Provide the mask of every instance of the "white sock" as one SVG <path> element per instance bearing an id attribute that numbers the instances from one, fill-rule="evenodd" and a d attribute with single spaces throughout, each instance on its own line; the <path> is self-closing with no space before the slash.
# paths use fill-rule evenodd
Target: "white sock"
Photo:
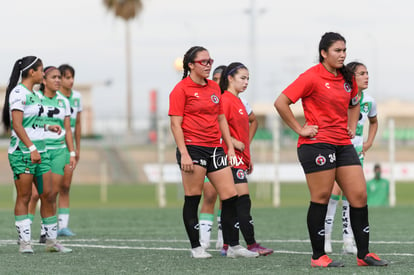
<path id="1" fill-rule="evenodd" d="M 41 229 L 40 234 L 41 236 L 46 235 L 46 231 L 44 226 L 42 222 L 41 223 Z"/>
<path id="2" fill-rule="evenodd" d="M 200 225 L 199 229 L 200 235 L 200 242 L 204 248 L 208 248 L 210 245 L 210 239 L 212 228 L 214 216 L 214 214 L 202 213 L 200 215 L 199 225 Z"/>
<path id="3" fill-rule="evenodd" d="M 56 240 L 57 238 L 57 223 L 52 223 L 54 224 L 44 224 L 44 227 L 47 241 L 48 240 Z"/>
<path id="4" fill-rule="evenodd" d="M 68 227 L 69 218 L 69 214 L 58 214 L 58 225 L 59 229 L 60 229 Z"/>
<path id="5" fill-rule="evenodd" d="M 29 218 L 19 221 L 15 221 L 15 225 L 17 230 L 18 236 L 20 241 L 30 242 L 31 240 L 31 220 Z"/>
<path id="6" fill-rule="evenodd" d="M 217 242 L 221 242 L 219 243 L 223 244 L 223 236 L 221 224 L 221 217 L 219 216 L 217 216 L 218 230 Z"/>
<path id="7" fill-rule="evenodd" d="M 325 220 L 325 234 L 331 234 L 334 222 L 335 212 L 336 214 L 336 208 L 338 203 L 339 195 L 337 200 L 336 197 L 336 195 L 334 198 L 331 197 L 328 204 L 326 217 Z"/>
<path id="8" fill-rule="evenodd" d="M 343 234 L 343 238 L 344 242 L 347 241 L 352 241 L 353 239 L 353 234 L 351 225 L 350 221 L 349 204 L 345 197 L 342 197 L 342 205 L 343 203 L 342 210 L 342 216 Z"/>

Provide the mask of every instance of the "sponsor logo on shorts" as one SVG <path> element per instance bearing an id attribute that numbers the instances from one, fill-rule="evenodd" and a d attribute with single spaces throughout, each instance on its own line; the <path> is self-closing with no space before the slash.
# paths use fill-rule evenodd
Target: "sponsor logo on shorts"
<path id="1" fill-rule="evenodd" d="M 325 165 L 326 161 L 326 158 L 324 156 L 320 155 L 316 157 L 315 162 L 318 166 L 322 166 Z"/>

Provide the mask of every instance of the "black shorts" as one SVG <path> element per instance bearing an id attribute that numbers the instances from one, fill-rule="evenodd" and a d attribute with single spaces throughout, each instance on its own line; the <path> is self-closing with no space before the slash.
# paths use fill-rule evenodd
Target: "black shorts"
<path id="1" fill-rule="evenodd" d="M 314 144 L 304 144 L 300 146 L 297 150 L 299 160 L 304 170 L 305 174 L 321 171 L 332 169 L 343 166 L 356 165 L 361 165 L 359 158 L 353 145 L 335 145 L 324 143 L 318 143 Z"/>
<path id="2" fill-rule="evenodd" d="M 239 168 L 231 168 L 233 176 L 234 182 L 235 184 L 244 183 L 248 183 L 247 175 L 247 171 L 243 169 Z"/>
<path id="3" fill-rule="evenodd" d="M 222 147 L 208 147 L 192 145 L 187 145 L 187 150 L 191 158 L 192 158 L 193 164 L 201 166 L 207 169 L 207 173 L 216 171 L 224 168 L 228 166 L 227 157 Z M 177 147 L 176 154 L 177 164 L 181 167 L 181 155 Z"/>

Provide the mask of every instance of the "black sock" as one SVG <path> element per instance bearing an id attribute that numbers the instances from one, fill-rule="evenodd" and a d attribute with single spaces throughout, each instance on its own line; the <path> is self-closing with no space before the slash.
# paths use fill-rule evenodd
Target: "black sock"
<path id="1" fill-rule="evenodd" d="M 255 243 L 256 242 L 254 236 L 254 229 L 253 220 L 250 212 L 251 208 L 251 200 L 249 194 L 247 194 L 239 197 L 237 203 L 237 213 L 239 224 L 240 229 L 247 244 L 247 245 L 251 245 Z"/>
<path id="2" fill-rule="evenodd" d="M 183 219 L 186 231 L 190 241 L 192 249 L 193 248 L 200 246 L 199 237 L 199 229 L 198 212 L 198 208 L 201 197 L 201 195 L 196 195 L 194 196 L 185 196 L 185 200 L 183 208 Z"/>
<path id="3" fill-rule="evenodd" d="M 360 208 L 355 208 L 350 205 L 350 215 L 351 225 L 353 232 L 358 252 L 357 254 L 358 258 L 363 259 L 369 252 L 369 233 L 368 210 L 368 206 Z"/>
<path id="4" fill-rule="evenodd" d="M 312 258 L 317 259 L 325 254 L 324 248 L 325 238 L 325 234 L 324 223 L 327 211 L 327 204 L 322 204 L 311 202 L 308 210 L 307 219 L 307 224 L 313 252 Z"/>
<path id="5" fill-rule="evenodd" d="M 223 239 L 224 243 L 229 245 L 234 246 L 239 244 L 239 230 L 237 224 L 237 212 L 236 205 L 238 197 L 236 196 L 227 199 L 222 201 L 221 221 L 223 234 Z"/>

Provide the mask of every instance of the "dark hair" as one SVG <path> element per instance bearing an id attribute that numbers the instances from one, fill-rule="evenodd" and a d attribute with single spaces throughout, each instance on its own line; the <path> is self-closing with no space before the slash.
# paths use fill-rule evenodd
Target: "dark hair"
<path id="1" fill-rule="evenodd" d="M 218 73 L 222 74 L 223 72 L 226 68 L 226 66 L 224 65 L 219 65 L 221 66 L 216 67 L 213 72 L 213 75 Z"/>
<path id="2" fill-rule="evenodd" d="M 247 67 L 243 64 L 239 62 L 234 62 L 230 64 L 229 64 L 222 73 L 221 76 L 219 85 L 222 93 L 228 89 L 229 82 L 228 80 L 228 76 L 230 76 L 234 77 L 240 68 L 241 69 L 247 69 Z"/>
<path id="3" fill-rule="evenodd" d="M 49 66 L 45 67 L 43 71 L 44 73 L 44 79 L 46 79 L 46 78 L 49 73 L 50 72 L 54 70 L 54 69 L 58 69 L 57 67 L 53 66 Z M 45 86 L 43 83 L 43 81 L 40 85 L 39 90 L 43 92 L 44 92 Z"/>
<path id="4" fill-rule="evenodd" d="M 13 89 L 18 83 L 20 76 L 24 79 L 28 77 L 28 74 L 31 68 L 36 71 L 42 64 L 41 59 L 35 56 L 27 56 L 17 60 L 14 65 L 9 81 L 9 83 L 6 89 L 4 105 L 3 110 L 2 119 L 4 124 L 4 128 L 7 132 L 10 129 L 11 125 L 10 119 L 10 115 L 9 110 L 10 112 L 9 99 L 10 93 Z"/>
<path id="5" fill-rule="evenodd" d="M 337 41 L 342 41 L 346 44 L 346 41 L 344 37 L 338 33 L 332 32 L 326 32 L 321 38 L 319 45 L 319 62 L 323 63 L 324 59 L 321 53 L 322 49 L 323 50 L 327 53 L 330 46 Z M 344 66 L 339 69 L 339 70 L 342 75 L 343 75 L 345 82 L 346 82 L 351 85 L 352 88 L 353 84 L 353 73 L 348 70 L 345 66 Z"/>
<path id="6" fill-rule="evenodd" d="M 367 67 L 362 63 L 358 62 L 354 61 L 355 62 L 351 62 L 346 65 L 347 69 L 354 74 L 355 74 L 357 67 L 362 66 Z"/>
<path id="7" fill-rule="evenodd" d="M 207 51 L 208 50 L 201 46 L 193 46 L 186 52 L 183 58 L 183 75 L 182 79 L 186 78 L 188 74 L 190 71 L 190 69 L 188 65 L 189 63 L 193 63 L 196 56 L 198 52 L 205 51 Z"/>
<path id="8" fill-rule="evenodd" d="M 72 75 L 74 78 L 75 76 L 75 71 L 73 67 L 68 64 L 63 64 L 58 67 L 58 68 L 61 73 L 62 76 L 64 76 L 68 70 Z"/>

